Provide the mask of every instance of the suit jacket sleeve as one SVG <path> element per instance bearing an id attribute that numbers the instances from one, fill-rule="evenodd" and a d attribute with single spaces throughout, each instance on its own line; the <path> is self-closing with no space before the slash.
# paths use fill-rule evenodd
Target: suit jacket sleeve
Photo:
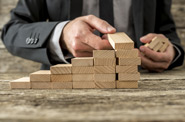
<path id="1" fill-rule="evenodd" d="M 2 39 L 9 52 L 13 54 L 14 55 L 22 57 L 26 59 L 32 60 L 38 62 L 40 62 L 44 64 L 51 64 L 49 58 L 47 46 L 50 34 L 52 33 L 52 31 L 58 23 L 59 22 L 47 22 L 48 17 L 45 0 L 20 0 L 17 5 L 16 8 L 11 11 L 11 18 L 9 22 L 4 26 L 2 33 Z"/>
<path id="2" fill-rule="evenodd" d="M 172 17 L 171 12 L 171 7 L 172 1 L 170 0 L 157 0 L 157 9 L 156 7 L 157 11 L 156 24 L 156 29 L 155 29 L 157 33 L 161 33 L 165 35 L 171 42 L 173 44 L 180 50 L 181 54 L 179 58 L 173 63 L 169 66 L 169 69 L 171 69 L 175 67 L 180 66 L 183 64 L 184 58 L 184 51 L 180 43 L 180 40 L 176 32 L 176 29 L 175 24 Z"/>

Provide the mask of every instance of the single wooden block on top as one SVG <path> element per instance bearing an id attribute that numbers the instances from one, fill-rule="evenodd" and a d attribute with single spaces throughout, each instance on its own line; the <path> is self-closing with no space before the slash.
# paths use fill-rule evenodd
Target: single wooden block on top
<path id="1" fill-rule="evenodd" d="M 110 81 L 112 82 L 95 82 L 95 88 L 106 89 L 104 88 L 108 89 L 111 89 L 116 88 L 116 82 L 114 81 Z"/>
<path id="2" fill-rule="evenodd" d="M 71 74 L 72 72 L 72 64 L 57 64 L 59 65 L 51 66 L 50 68 L 51 74 Z"/>
<path id="3" fill-rule="evenodd" d="M 94 80 L 94 74 L 73 74 L 73 82 L 78 82 L 82 81 L 89 82 L 93 82 Z"/>
<path id="4" fill-rule="evenodd" d="M 96 58 L 115 58 L 115 50 L 93 50 L 93 57 Z"/>
<path id="5" fill-rule="evenodd" d="M 52 82 L 51 85 L 52 83 L 51 88 L 54 89 L 72 89 L 73 83 L 74 82 Z"/>
<path id="6" fill-rule="evenodd" d="M 129 81 L 123 81 L 125 82 L 120 81 L 116 81 L 116 88 L 119 88 L 117 89 L 122 88 L 138 88 L 138 82 L 136 81 L 131 81 L 133 82 Z"/>
<path id="7" fill-rule="evenodd" d="M 99 74 L 105 73 L 106 74 L 110 73 L 111 74 L 115 73 L 115 66 L 94 66 L 94 73 Z"/>
<path id="8" fill-rule="evenodd" d="M 112 34 L 108 34 L 108 39 L 110 43 L 115 50 L 120 49 L 129 50 L 134 48 L 134 42 L 123 32 L 117 32 L 119 33 Z"/>
<path id="9" fill-rule="evenodd" d="M 138 71 L 138 66 L 136 65 L 128 66 L 124 66 L 116 65 L 116 73 L 137 73 Z"/>
<path id="10" fill-rule="evenodd" d="M 24 77 L 19 79 L 11 81 L 10 80 L 10 85 L 11 89 L 30 89 L 31 88 L 30 79 L 29 77 Z"/>
<path id="11" fill-rule="evenodd" d="M 140 80 L 140 73 L 139 72 L 137 73 L 119 73 L 118 76 L 118 80 L 121 81 L 136 81 Z"/>
<path id="12" fill-rule="evenodd" d="M 93 82 L 85 82 L 81 81 L 83 82 L 73 82 L 73 87 L 74 89 L 78 89 L 83 88 L 83 89 L 88 88 L 94 89 L 95 87 L 95 83 Z"/>
<path id="13" fill-rule="evenodd" d="M 141 58 L 139 57 L 135 58 L 119 58 L 118 63 L 120 65 L 125 65 L 123 66 L 127 65 L 125 66 L 132 65 L 141 65 Z"/>
<path id="14" fill-rule="evenodd" d="M 131 50 L 118 50 L 114 51 L 116 52 L 116 57 L 125 58 L 134 58 L 138 57 L 138 55 L 139 53 L 137 49 L 133 49 Z"/>
<path id="15" fill-rule="evenodd" d="M 75 74 L 93 74 L 94 72 L 94 67 L 93 66 L 91 67 L 86 67 L 82 66 L 84 67 L 77 66 L 73 66 L 72 69 L 72 73 Z"/>
<path id="16" fill-rule="evenodd" d="M 106 82 L 115 81 L 116 79 L 116 74 L 94 74 L 94 81 L 97 82 Z"/>
<path id="17" fill-rule="evenodd" d="M 116 58 L 94 58 L 94 66 L 115 66 L 116 64 Z"/>
<path id="18" fill-rule="evenodd" d="M 53 75 L 52 73 L 51 78 L 51 82 L 72 82 L 72 75 L 71 74 L 61 75 Z"/>
<path id="19" fill-rule="evenodd" d="M 50 70 L 41 70 L 30 74 L 30 81 L 33 82 L 50 82 L 50 73 L 51 75 Z"/>
<path id="20" fill-rule="evenodd" d="M 75 58 L 74 58 L 71 60 L 72 64 L 72 66 L 93 66 L 94 65 L 93 61 L 93 57 L 77 57 Z"/>

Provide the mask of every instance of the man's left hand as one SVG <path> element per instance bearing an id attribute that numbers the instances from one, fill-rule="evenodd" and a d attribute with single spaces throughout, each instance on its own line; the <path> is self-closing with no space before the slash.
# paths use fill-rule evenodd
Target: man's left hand
<path id="1" fill-rule="evenodd" d="M 140 46 L 140 52 L 142 52 L 143 54 L 140 53 L 141 61 L 141 65 L 143 68 L 149 70 L 147 71 L 156 72 L 161 72 L 167 69 L 173 60 L 175 55 L 175 50 L 171 42 L 169 40 L 169 45 L 165 52 L 156 52 L 152 50 L 147 47 L 143 46 Z M 156 36 L 161 36 L 165 38 L 167 38 L 163 35 L 161 34 L 157 34 L 151 33 L 149 34 L 148 34 L 140 38 L 140 41 L 143 43 L 148 43 Z"/>

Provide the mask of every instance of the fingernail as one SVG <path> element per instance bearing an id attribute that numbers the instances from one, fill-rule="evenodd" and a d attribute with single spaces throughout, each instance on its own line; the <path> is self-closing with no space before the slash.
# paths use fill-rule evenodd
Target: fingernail
<path id="1" fill-rule="evenodd" d="M 143 52 L 144 52 L 144 48 L 142 47 L 140 47 L 140 51 Z"/>
<path id="2" fill-rule="evenodd" d="M 107 28 L 108 32 L 114 31 L 116 29 L 110 26 L 108 27 Z"/>
<path id="3" fill-rule="evenodd" d="M 141 37 L 140 40 L 143 40 L 147 37 Z"/>

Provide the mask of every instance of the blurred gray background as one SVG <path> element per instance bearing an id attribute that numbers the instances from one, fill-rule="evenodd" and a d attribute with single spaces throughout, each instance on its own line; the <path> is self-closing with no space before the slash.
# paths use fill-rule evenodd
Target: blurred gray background
<path id="1" fill-rule="evenodd" d="M 35 62 L 30 61 L 17 57 L 11 55 L 6 49 L 1 40 L 0 41 L 0 74 L 9 73 L 30 73 L 40 69 L 40 64 Z M 171 10 L 177 27 L 177 31 L 179 36 L 181 39 L 184 48 L 185 50 L 185 0 L 173 0 L 172 10 L 171 8 Z M 18 0 L 0 0 L 0 36 L 3 25 L 9 20 L 9 13 L 12 8 L 14 8 Z"/>

